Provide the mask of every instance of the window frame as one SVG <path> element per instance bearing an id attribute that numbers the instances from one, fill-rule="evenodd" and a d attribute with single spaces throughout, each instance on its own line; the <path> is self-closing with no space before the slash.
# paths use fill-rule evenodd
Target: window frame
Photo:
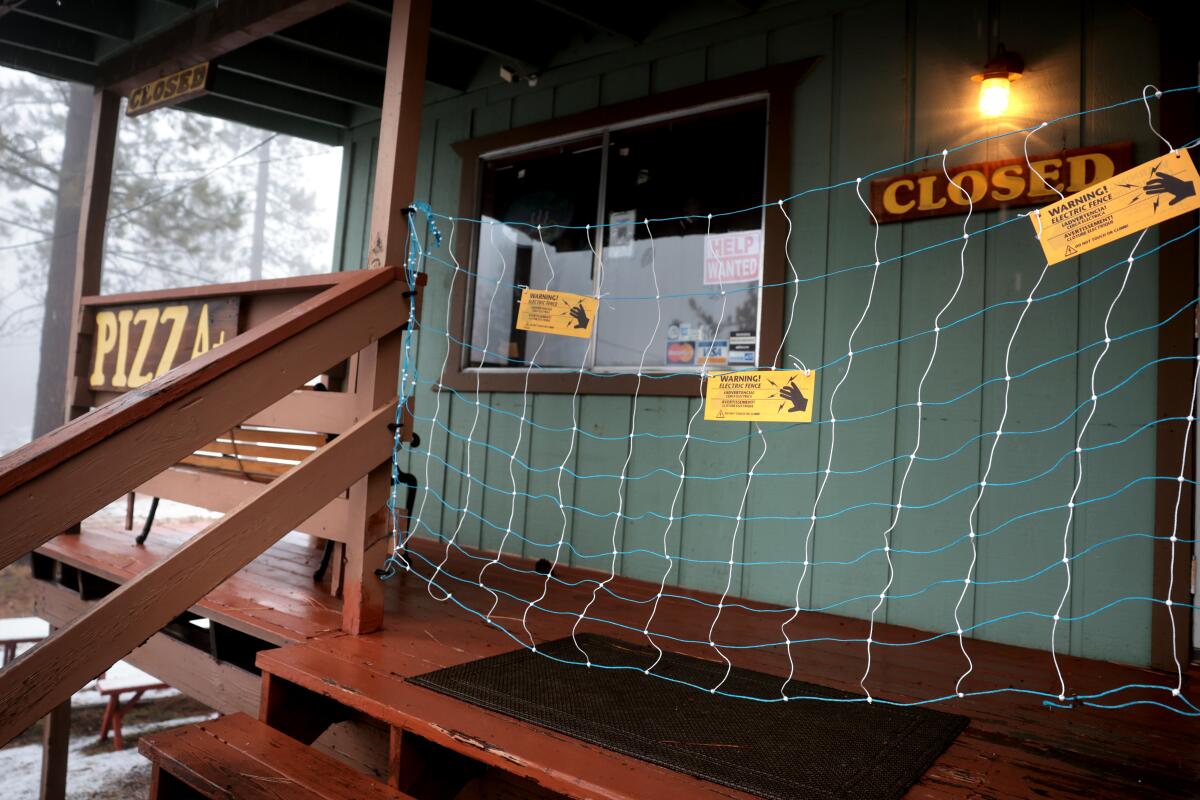
<path id="1" fill-rule="evenodd" d="M 459 199 L 459 217 L 474 219 L 479 216 L 484 158 L 510 155 L 600 134 L 607 130 L 636 127 L 666 118 L 701 115 L 707 110 L 723 109 L 738 103 L 765 99 L 767 107 L 764 203 L 790 194 L 793 92 L 815 62 L 815 57 L 607 106 L 556 119 L 454 143 L 453 147 L 462 160 Z M 518 367 L 470 367 L 468 361 L 469 326 L 477 236 L 456 237 L 454 256 L 469 276 L 466 281 L 456 272 L 450 302 L 448 357 L 440 385 L 453 389 L 504 392 L 561 393 L 633 395 L 637 387 L 637 372 L 605 370 L 605 375 L 582 374 L 575 368 L 551 371 Z M 786 291 L 785 223 L 780 214 L 765 213 L 763 271 L 759 310 L 759 353 L 769 355 L 757 365 L 763 369 L 780 347 Z M 642 380 L 638 394 L 650 396 L 697 396 L 700 373 Z"/>

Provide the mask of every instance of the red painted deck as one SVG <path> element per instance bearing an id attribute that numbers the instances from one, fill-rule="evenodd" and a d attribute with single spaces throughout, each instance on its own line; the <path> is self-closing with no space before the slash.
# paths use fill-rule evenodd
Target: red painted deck
<path id="1" fill-rule="evenodd" d="M 1009 693 L 944 702 L 939 708 L 971 717 L 970 726 L 909 793 L 911 798 L 1146 797 L 1200 798 L 1200 721 L 1148 706 L 1113 711 L 1079 707 L 1068 710 L 1046 708 L 1038 698 Z M 337 631 L 340 602 L 310 580 L 320 552 L 284 541 L 210 595 L 195 610 L 244 630 L 260 629 L 263 638 L 298 643 L 278 656 L 306 648 L 316 660 L 340 664 L 359 674 L 374 673 L 381 687 L 436 668 L 502 652 L 517 646 L 512 639 L 451 602 L 434 601 L 417 575 L 399 576 L 387 583 L 388 613 L 383 631 L 358 638 Z M 964 663 L 954 637 L 917 647 L 877 648 L 870 686 L 876 695 L 902 702 L 950 693 Z M 157 525 L 145 550 L 132 545 L 132 534 L 85 524 L 83 536 L 57 538 L 40 551 L 118 582 L 127 579 L 168 552 L 187 532 Z M 980 690 L 1009 686 L 1048 691 L 1058 687 L 1048 653 L 981 641 L 968 641 L 977 669 L 965 689 Z M 797 678 L 856 692 L 864 661 L 863 645 L 825 642 L 797 647 Z M 1061 659 L 1070 689 L 1083 694 L 1129 683 L 1168 684 L 1172 677 L 1150 670 L 1067 657 Z M 778 636 L 778 618 L 726 608 L 714 639 L 727 644 L 772 641 Z M 655 629 L 694 639 L 705 638 L 713 609 L 678 601 L 664 601 L 655 619 Z M 791 629 L 792 636 L 863 637 L 865 622 L 824 614 L 808 614 Z M 538 597 L 543 578 L 493 565 L 487 572 L 488 584 L 520 597 Z M 588 613 L 642 628 L 650 606 L 605 599 L 604 593 Z M 778 674 L 788 673 L 783 653 L 758 649 L 726 651 L 737 666 Z M 591 586 L 567 587 L 552 583 L 545 609 L 578 612 L 591 596 Z M 568 635 L 575 618 L 536 611 L 530 615 L 531 628 L 539 641 Z M 502 595 L 493 618 L 523 638 L 520 617 L 526 606 Z M 451 581 L 456 597 L 467 607 L 487 610 L 493 598 L 482 589 Z M 619 578 L 609 588 L 629 597 L 650 597 L 656 587 Z M 641 634 L 588 621 L 582 628 L 644 644 Z M 882 641 L 906 641 L 924 634 L 894 626 L 876 626 Z M 474 577 L 483 563 L 460 555 L 450 561 L 451 573 Z M 565 568 L 555 575 L 572 583 L 586 574 Z M 681 648 L 697 657 L 717 658 L 708 647 Z M 1193 663 L 1184 690 L 1190 696 L 1200 669 Z M 441 549 L 424 542 L 419 548 L 436 562 Z M 1140 696 L 1168 701 L 1164 692 Z"/>

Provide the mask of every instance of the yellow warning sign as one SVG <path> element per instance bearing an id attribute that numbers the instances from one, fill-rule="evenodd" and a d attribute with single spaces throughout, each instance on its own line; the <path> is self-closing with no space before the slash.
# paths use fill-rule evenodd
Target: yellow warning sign
<path id="1" fill-rule="evenodd" d="M 709 376 L 706 389 L 705 420 L 777 422 L 812 422 L 815 385 L 815 373 L 805 370 L 755 370 L 723 373 Z"/>
<path id="2" fill-rule="evenodd" d="M 1138 166 L 1041 209 L 1029 216 L 1036 232 L 1040 232 L 1040 241 L 1049 263 L 1054 264 L 1185 213 L 1200 208 L 1200 197 L 1197 193 L 1200 177 L 1187 150 L 1179 150 Z"/>
<path id="3" fill-rule="evenodd" d="M 526 289 L 522 292 L 516 326 L 520 330 L 584 338 L 590 337 L 596 316 L 598 304 L 598 298 L 556 291 Z"/>

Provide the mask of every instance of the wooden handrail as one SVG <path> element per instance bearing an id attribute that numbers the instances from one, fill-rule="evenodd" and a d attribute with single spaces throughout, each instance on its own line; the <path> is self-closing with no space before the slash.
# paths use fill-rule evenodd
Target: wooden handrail
<path id="1" fill-rule="evenodd" d="M 160 290 L 151 290 L 105 295 L 90 295 L 82 297 L 81 302 L 84 307 L 122 305 L 220 297 L 303 292 L 327 289 L 355 279 L 363 272 L 361 270 L 343 272 L 323 273 L 293 277 L 215 284 L 206 284 Z"/>
<path id="2" fill-rule="evenodd" d="M 384 269 L 359 272 L 215 349 L 86 414 L 0 459 L 0 567 L 5 566 L 139 485 L 246 418 L 281 399 L 312 376 L 400 327 L 407 320 L 408 288 L 399 269 Z"/>
<path id="3" fill-rule="evenodd" d="M 0 745 L 6 744 L 100 673 L 143 642 L 364 475 L 390 459 L 393 438 L 386 427 L 394 419 L 396 400 L 392 400 L 273 482 L 261 492 L 195 536 L 165 559 L 103 599 L 99 604 L 0 671 Z"/>

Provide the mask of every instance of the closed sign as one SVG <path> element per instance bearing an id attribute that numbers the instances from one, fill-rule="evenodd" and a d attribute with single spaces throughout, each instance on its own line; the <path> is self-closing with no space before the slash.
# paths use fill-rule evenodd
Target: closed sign
<path id="1" fill-rule="evenodd" d="M 164 77 L 136 89 L 130 94 L 126 108 L 126 116 L 133 117 L 154 109 L 175 104 L 184 100 L 200 96 L 206 92 L 209 73 L 209 64 L 204 62 Z"/>
<path id="2" fill-rule="evenodd" d="M 1032 156 L 1027 163 L 1024 157 L 962 165 L 948 164 L 950 182 L 941 167 L 932 170 L 871 181 L 871 208 L 879 223 L 899 222 L 933 216 L 964 214 L 970 209 L 976 212 L 990 209 L 1047 204 L 1060 198 L 1059 192 L 1071 194 L 1108 179 L 1132 166 L 1132 144 L 1125 142 L 1062 151 L 1055 154 Z"/>

